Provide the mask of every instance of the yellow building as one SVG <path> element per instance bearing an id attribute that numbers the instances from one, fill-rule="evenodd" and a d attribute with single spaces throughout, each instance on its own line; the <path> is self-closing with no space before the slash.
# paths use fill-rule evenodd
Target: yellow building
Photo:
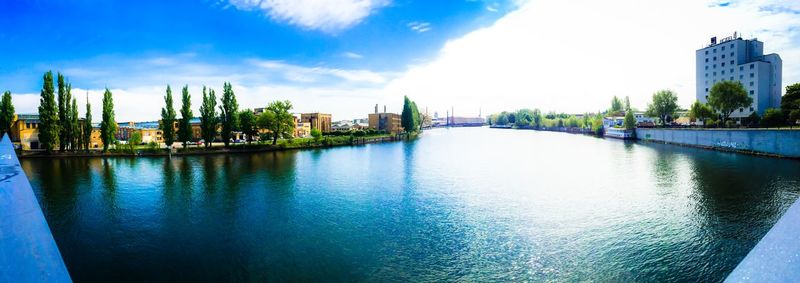
<path id="1" fill-rule="evenodd" d="M 332 128 L 331 123 L 332 125 L 332 118 L 331 114 L 326 114 L 317 112 L 315 113 L 303 113 L 300 118 L 300 122 L 305 123 L 309 123 L 312 129 L 318 129 L 322 132 L 330 132 Z"/>
<path id="2" fill-rule="evenodd" d="M 401 115 L 399 114 L 386 112 L 386 109 L 384 105 L 384 112 L 379 114 L 378 110 L 378 106 L 376 104 L 375 109 L 375 113 L 368 114 L 368 122 L 369 128 L 377 130 L 381 130 L 390 133 L 398 133 L 403 132 L 403 129 L 401 121 Z"/>
<path id="3" fill-rule="evenodd" d="M 10 138 L 14 144 L 18 145 L 23 150 L 40 149 L 38 134 L 39 132 L 39 114 L 15 114 L 10 133 Z"/>

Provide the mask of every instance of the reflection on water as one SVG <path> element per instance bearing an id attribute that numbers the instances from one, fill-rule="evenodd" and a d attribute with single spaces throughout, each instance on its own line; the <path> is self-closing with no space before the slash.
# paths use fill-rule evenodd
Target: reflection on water
<path id="1" fill-rule="evenodd" d="M 602 281 L 718 281 L 729 273 L 797 197 L 800 190 L 800 168 L 797 161 L 766 158 L 665 145 L 627 142 L 560 133 L 483 129 L 430 130 L 416 141 L 317 150 L 162 158 L 58 159 L 26 159 L 21 165 L 31 181 L 73 279 L 78 282 L 141 281 L 417 281 L 428 280 L 501 281 L 573 281 L 583 279 Z"/>

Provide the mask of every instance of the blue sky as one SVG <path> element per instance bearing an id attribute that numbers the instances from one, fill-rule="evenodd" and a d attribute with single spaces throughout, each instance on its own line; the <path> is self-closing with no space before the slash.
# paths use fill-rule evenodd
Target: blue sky
<path id="1" fill-rule="evenodd" d="M 726 36 L 735 32 L 764 41 L 766 53 L 778 53 L 783 59 L 783 85 L 800 81 L 800 2 L 793 0 L 684 0 L 662 1 L 621 0 L 607 1 L 585 0 L 434 0 L 254 0 L 88 1 L 0 0 L 0 90 L 11 90 L 19 113 L 36 113 L 43 71 L 62 71 L 72 83 L 75 94 L 86 95 L 94 106 L 100 103 L 104 86 L 113 90 L 118 120 L 157 120 L 167 83 L 176 89 L 189 84 L 195 111 L 199 106 L 202 85 L 221 90 L 223 82 L 231 81 L 242 108 L 261 107 L 276 99 L 291 99 L 297 112 L 319 111 L 333 114 L 334 120 L 366 117 L 376 104 L 387 105 L 389 110 L 399 112 L 404 94 L 414 99 L 421 108 L 444 115 L 446 109 L 456 108 L 456 115 L 474 115 L 521 108 L 539 108 L 545 111 L 582 113 L 607 108 L 612 96 L 630 96 L 634 108 L 645 108 L 653 92 L 664 88 L 677 91 L 680 104 L 687 108 L 694 100 L 694 52 L 712 36 Z"/>
<path id="2" fill-rule="evenodd" d="M 447 39 L 455 37 L 491 23 L 513 7 L 507 3 L 474 1 L 415 1 L 405 0 L 390 2 L 371 1 L 374 6 L 369 15 L 343 27 L 327 22 L 317 26 L 292 23 L 290 19 L 271 17 L 268 12 L 243 1 L 199 1 L 195 0 L 145 1 L 13 1 L 0 1 L 0 26 L 7 27 L 0 30 L 0 42 L 13 43 L 0 45 L 1 74 L 4 87 L 24 92 L 36 91 L 42 86 L 38 80 L 42 72 L 50 69 L 63 70 L 86 64 L 115 65 L 115 59 L 165 57 L 181 54 L 191 54 L 209 64 L 231 62 L 246 58 L 259 58 L 306 66 L 330 66 L 338 68 L 368 68 L 375 71 L 402 71 L 408 63 L 432 57 Z M 71 75 L 72 83 L 89 88 L 104 87 L 95 81 L 84 81 L 82 76 Z M 107 84 L 113 86 L 121 78 L 109 77 Z"/>

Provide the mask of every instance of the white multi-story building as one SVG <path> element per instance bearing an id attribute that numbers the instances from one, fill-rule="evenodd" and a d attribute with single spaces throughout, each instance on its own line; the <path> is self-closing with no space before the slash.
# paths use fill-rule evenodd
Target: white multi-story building
<path id="1" fill-rule="evenodd" d="M 747 117 L 754 111 L 762 117 L 766 109 L 780 107 L 781 94 L 782 60 L 778 54 L 763 54 L 763 43 L 755 39 L 745 40 L 735 34 L 718 41 L 716 37 L 712 37 L 709 45 L 696 51 L 696 99 L 707 104 L 708 93 L 715 83 L 728 80 L 741 82 L 753 100 L 753 104 L 749 107 L 743 107 L 733 112 L 731 117 Z"/>

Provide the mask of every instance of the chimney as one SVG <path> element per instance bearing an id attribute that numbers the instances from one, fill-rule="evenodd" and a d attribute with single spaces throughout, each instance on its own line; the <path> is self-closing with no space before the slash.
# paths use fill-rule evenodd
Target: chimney
<path id="1" fill-rule="evenodd" d="M 377 115 L 378 111 L 378 104 L 376 104 L 375 107 L 374 111 Z"/>
<path id="2" fill-rule="evenodd" d="M 384 107 L 384 111 L 382 112 L 387 113 L 387 109 L 385 104 Z"/>

